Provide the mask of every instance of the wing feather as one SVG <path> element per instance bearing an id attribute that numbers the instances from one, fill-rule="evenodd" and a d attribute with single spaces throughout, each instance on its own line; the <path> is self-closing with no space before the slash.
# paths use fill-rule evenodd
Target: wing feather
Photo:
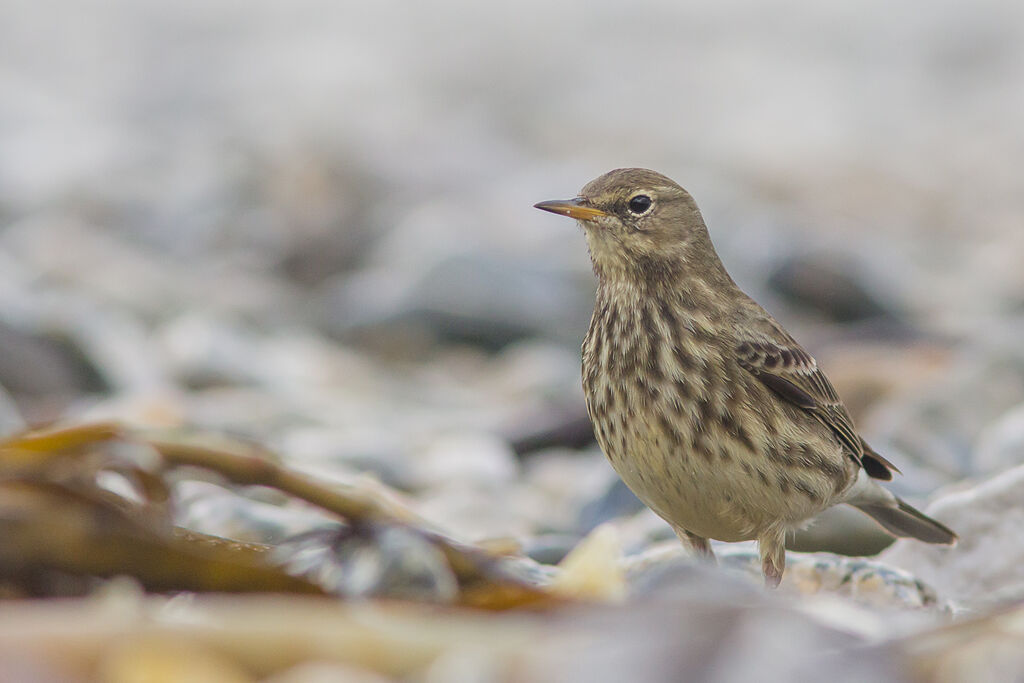
<path id="1" fill-rule="evenodd" d="M 736 351 L 739 364 L 779 396 L 809 413 L 833 431 L 854 461 L 863 466 L 871 477 L 889 480 L 895 467 L 868 447 L 858 434 L 852 419 L 833 386 L 817 365 L 815 359 L 779 328 L 775 328 L 775 336 L 783 335 L 784 341 L 778 342 L 762 338 L 743 340 L 737 344 Z"/>

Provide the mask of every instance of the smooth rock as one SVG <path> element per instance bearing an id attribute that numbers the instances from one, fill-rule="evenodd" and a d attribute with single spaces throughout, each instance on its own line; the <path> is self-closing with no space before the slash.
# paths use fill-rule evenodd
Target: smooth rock
<path id="1" fill-rule="evenodd" d="M 621 565 L 622 547 L 618 532 L 613 525 L 601 525 L 581 541 L 564 559 L 559 565 L 559 572 L 549 588 L 558 596 L 587 601 L 622 602 L 627 594 L 625 575 Z"/>
<path id="2" fill-rule="evenodd" d="M 416 347 L 416 337 L 438 343 L 466 343 L 496 350 L 522 339 L 539 336 L 566 342 L 576 342 L 586 328 L 592 305 L 592 284 L 579 283 L 562 270 L 510 259 L 503 254 L 456 254 L 442 259 L 418 278 L 406 276 L 398 279 L 400 290 L 393 283 L 385 296 L 366 278 L 340 282 L 337 287 L 325 290 L 323 304 L 330 321 L 330 330 L 343 339 L 359 341 L 364 345 L 380 340 L 383 344 L 395 346 L 395 335 L 413 338 L 407 344 Z"/>
<path id="3" fill-rule="evenodd" d="M 837 505 L 824 511 L 809 521 L 805 527 L 786 535 L 786 549 L 802 552 L 828 552 L 850 556 L 868 556 L 877 554 L 890 545 L 895 539 L 866 515 L 849 505 Z"/>
<path id="4" fill-rule="evenodd" d="M 0 384 L 24 409 L 33 422 L 53 420 L 73 401 L 87 394 L 108 392 L 110 388 L 97 369 L 74 341 L 54 330 L 50 332 L 24 330 L 0 321 L 0 380 Z"/>
<path id="5" fill-rule="evenodd" d="M 969 488 L 941 496 L 925 509 L 926 513 L 951 527 L 961 538 L 955 547 L 937 546 L 901 539 L 879 556 L 879 561 L 907 570 L 934 587 L 942 597 L 966 608 L 981 609 L 1024 599 L 1024 536 L 1021 531 L 1024 526 L 1024 465 L 1020 465 Z"/>
<path id="6" fill-rule="evenodd" d="M 1018 604 L 989 614 L 962 619 L 936 629 L 926 629 L 903 640 L 896 649 L 921 681 L 953 682 L 958 681 L 1024 681 L 1024 606 Z"/>
<path id="7" fill-rule="evenodd" d="M 549 531 L 579 536 L 585 535 L 598 524 L 584 529 L 579 523 L 581 510 L 604 492 L 617 477 L 602 454 L 594 449 L 583 451 L 553 449 L 537 452 L 524 462 L 523 486 L 535 493 L 544 510 L 542 531 Z"/>
<path id="8" fill-rule="evenodd" d="M 1005 415 L 1024 403 L 1024 353 L 1019 342 L 1024 328 L 1018 324 L 993 325 L 988 333 L 958 347 L 952 355 L 944 371 L 932 380 L 878 405 L 860 426 L 875 448 L 892 459 L 906 473 L 889 484 L 892 489 L 905 496 L 928 496 L 938 488 L 968 477 L 982 477 L 994 474 L 992 459 L 1003 457 L 990 448 L 980 452 L 975 445 L 995 416 Z M 1019 462 L 1011 458 L 1009 462 L 1002 462 L 1001 467 L 1008 467 Z"/>
<path id="9" fill-rule="evenodd" d="M 27 426 L 23 417 L 16 403 L 0 383 L 0 437 L 5 437 L 19 431 L 22 431 Z"/>
<path id="10" fill-rule="evenodd" d="M 515 454 L 504 440 L 485 433 L 464 433 L 442 436 L 434 440 L 414 457 L 412 478 L 421 488 L 444 487 L 455 482 L 467 482 L 489 488 L 506 485 L 517 477 L 519 468 Z"/>
<path id="11" fill-rule="evenodd" d="M 394 678 L 366 669 L 343 663 L 323 661 L 307 661 L 264 679 L 261 683 L 393 683 Z"/>
<path id="12" fill-rule="evenodd" d="M 1024 462 L 1024 402 L 997 418 L 980 433 L 975 448 L 973 462 L 978 471 L 985 473 L 998 472 Z"/>
<path id="13" fill-rule="evenodd" d="M 877 610 L 925 610 L 940 614 L 947 609 L 946 604 L 938 599 L 933 589 L 907 572 L 886 564 L 862 558 L 853 558 L 825 553 L 788 553 L 785 573 L 779 590 L 784 594 L 841 596 L 854 603 Z M 632 593 L 642 595 L 670 588 L 675 583 L 688 581 L 710 568 L 753 586 L 763 586 L 760 558 L 754 543 L 714 544 L 718 567 L 696 556 L 677 542 L 668 541 L 654 546 L 624 560 Z"/>
<path id="14" fill-rule="evenodd" d="M 227 655 L 212 648 L 201 646 L 187 639 L 130 638 L 108 650 L 98 663 L 97 679 L 114 683 L 131 683 L 137 681 L 191 681 L 197 683 L 253 683 L 255 679 Z"/>
<path id="15" fill-rule="evenodd" d="M 590 446 L 595 442 L 593 426 L 582 404 L 551 409 L 546 407 L 539 407 L 535 413 L 520 419 L 519 423 L 506 430 L 506 437 L 514 451 L 522 457 L 544 449 L 558 447 L 580 449 Z"/>
<path id="16" fill-rule="evenodd" d="M 836 254 L 814 254 L 806 253 L 791 256 L 778 265 L 767 279 L 767 286 L 791 305 L 813 312 L 827 320 L 842 323 L 882 317 L 894 317 L 892 304 L 883 304 L 876 294 L 866 286 L 864 274 L 849 260 Z"/>
<path id="17" fill-rule="evenodd" d="M 617 518 L 634 514 L 646 508 L 643 504 L 621 479 L 615 478 L 600 497 L 584 506 L 580 513 L 579 522 L 579 531 L 587 532 L 603 523 Z"/>
<path id="18" fill-rule="evenodd" d="M 748 681 L 816 681 L 824 678 L 841 683 L 870 680 L 909 681 L 909 675 L 900 671 L 899 662 L 886 648 L 871 647 L 869 638 L 855 630 L 832 623 L 818 615 L 801 612 L 765 593 L 730 592 L 720 572 L 701 572 L 694 575 L 696 590 L 678 595 L 655 595 L 631 604 L 629 609 L 572 609 L 553 617 L 551 635 L 533 651 L 523 678 L 538 683 L 550 681 L 590 681 L 601 683 L 626 680 L 647 683 L 684 680 L 699 683 L 718 683 Z"/>
<path id="19" fill-rule="evenodd" d="M 578 544 L 582 537 L 578 535 L 566 534 L 542 533 L 527 540 L 524 549 L 528 557 L 541 564 L 554 565 L 562 561 L 569 552 Z"/>
<path id="20" fill-rule="evenodd" d="M 471 543 L 506 537 L 527 538 L 544 523 L 543 497 L 517 486 L 503 487 L 482 487 L 474 483 L 456 481 L 445 487 L 436 487 L 418 492 L 412 506 L 418 515 L 446 534 L 461 541 Z"/>

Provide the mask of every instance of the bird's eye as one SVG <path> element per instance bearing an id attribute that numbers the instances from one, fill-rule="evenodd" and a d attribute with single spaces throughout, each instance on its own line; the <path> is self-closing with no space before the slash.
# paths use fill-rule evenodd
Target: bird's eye
<path id="1" fill-rule="evenodd" d="M 649 210 L 653 203 L 652 199 L 648 196 L 643 194 L 639 194 L 634 196 L 629 200 L 628 205 L 630 212 L 637 215 L 641 215 L 645 213 Z"/>

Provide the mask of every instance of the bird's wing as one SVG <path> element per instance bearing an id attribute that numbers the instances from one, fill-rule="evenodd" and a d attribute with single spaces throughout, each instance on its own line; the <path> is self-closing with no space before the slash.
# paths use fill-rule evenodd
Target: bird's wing
<path id="1" fill-rule="evenodd" d="M 864 468 L 871 477 L 886 480 L 891 479 L 894 466 L 867 446 L 856 431 L 852 419 L 833 386 L 817 365 L 816 360 L 779 327 L 772 326 L 775 339 L 755 338 L 737 340 L 736 352 L 739 364 L 779 396 L 806 411 L 832 430 L 846 448 L 849 455 Z"/>

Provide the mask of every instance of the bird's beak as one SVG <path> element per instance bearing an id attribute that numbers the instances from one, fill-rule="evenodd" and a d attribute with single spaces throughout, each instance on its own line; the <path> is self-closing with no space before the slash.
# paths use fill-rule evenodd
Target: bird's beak
<path id="1" fill-rule="evenodd" d="M 589 206 L 580 198 L 566 200 L 557 200 L 545 201 L 535 204 L 534 207 L 545 211 L 567 216 L 582 221 L 590 221 L 600 217 L 607 216 L 608 213 L 599 209 Z"/>

